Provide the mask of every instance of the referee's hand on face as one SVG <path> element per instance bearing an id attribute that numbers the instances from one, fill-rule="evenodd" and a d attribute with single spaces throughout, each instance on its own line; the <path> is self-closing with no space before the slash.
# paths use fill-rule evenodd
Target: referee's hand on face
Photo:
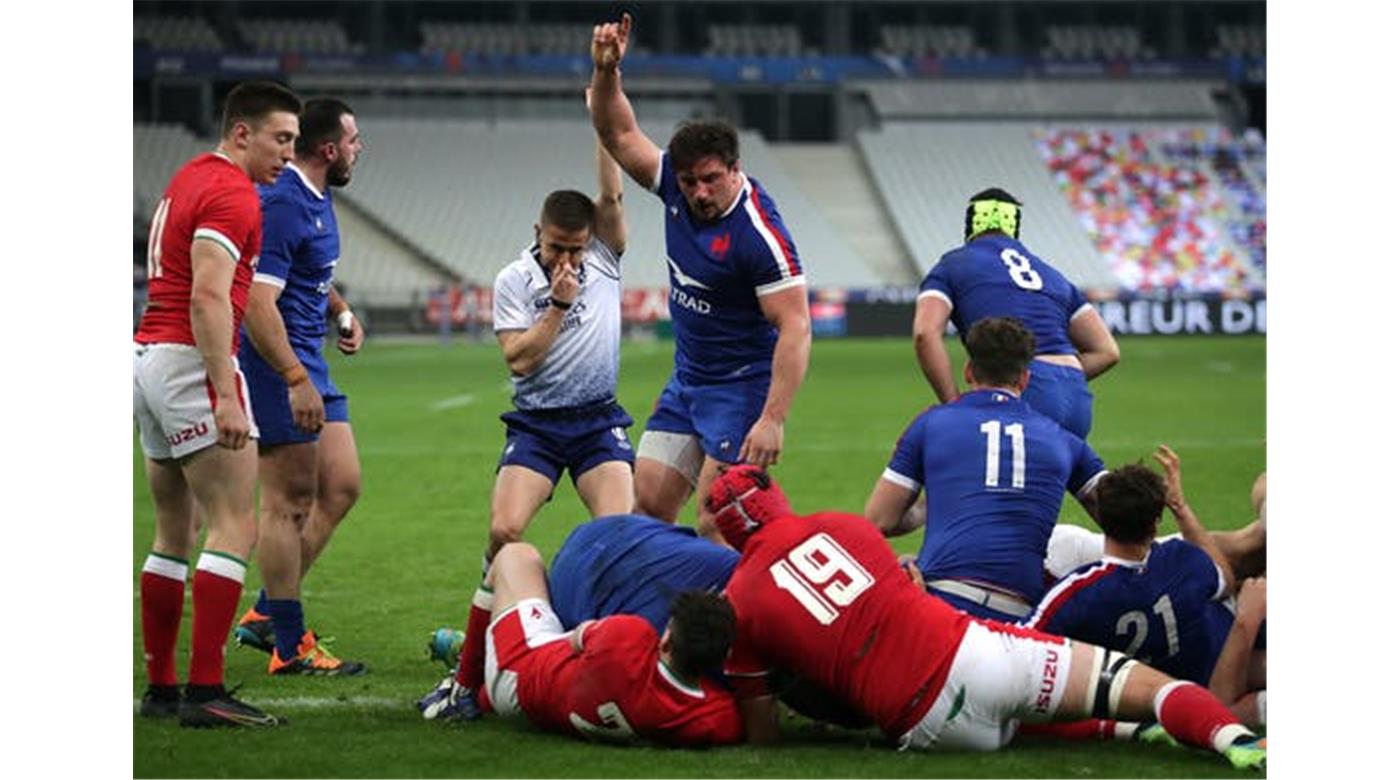
<path id="1" fill-rule="evenodd" d="M 551 288 L 551 297 L 564 303 L 572 304 L 577 296 L 579 288 L 578 275 L 576 270 L 567 262 L 559 260 L 552 271 Z"/>

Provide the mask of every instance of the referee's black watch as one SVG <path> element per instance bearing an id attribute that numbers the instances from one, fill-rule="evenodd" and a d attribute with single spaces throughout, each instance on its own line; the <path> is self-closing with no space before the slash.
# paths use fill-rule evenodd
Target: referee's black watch
<path id="1" fill-rule="evenodd" d="M 556 308 L 567 312 L 572 307 L 573 303 L 563 301 L 551 295 L 550 300 L 551 305 Z"/>

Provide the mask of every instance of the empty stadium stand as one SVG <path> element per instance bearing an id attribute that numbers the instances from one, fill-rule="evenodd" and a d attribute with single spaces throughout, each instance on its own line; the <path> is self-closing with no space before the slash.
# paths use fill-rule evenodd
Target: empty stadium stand
<path id="1" fill-rule="evenodd" d="M 532 241 L 541 201 L 553 189 L 571 188 L 594 194 L 597 189 L 591 125 L 585 122 L 422 120 L 388 119 L 361 122 L 367 136 L 373 139 L 373 161 L 357 172 L 352 199 L 429 256 L 477 284 L 490 284 L 498 271 Z M 873 283 L 872 273 L 806 197 L 757 134 L 741 134 L 742 165 L 767 187 L 793 234 L 812 286 L 864 286 Z M 626 285 L 664 287 L 667 283 L 661 211 L 655 198 L 627 179 L 624 201 L 628 210 L 629 246 L 623 268 Z M 647 134 L 663 142 L 673 130 L 671 123 L 642 123 Z"/>
<path id="2" fill-rule="evenodd" d="M 929 81 L 853 81 L 851 88 L 866 91 L 878 116 L 886 120 L 925 119 L 967 120 L 972 119 L 1062 120 L 1077 119 L 1119 120 L 1137 118 L 1148 120 L 1196 120 L 1201 123 L 1218 121 L 1218 112 L 1211 94 L 1219 82 L 1203 80 L 1137 81 L 1093 80 L 1019 80 L 985 79 L 961 80 L 946 79 Z"/>
<path id="3" fill-rule="evenodd" d="M 565 55 L 588 54 L 591 28 L 582 24 L 484 24 L 426 21 L 418 26 L 422 40 L 420 51 L 424 53 L 454 52 L 487 55 Z"/>
<path id="4" fill-rule="evenodd" d="M 134 41 L 158 50 L 193 52 L 221 52 L 226 47 L 210 23 L 201 17 L 135 16 L 133 25 Z"/>
<path id="5" fill-rule="evenodd" d="M 972 29 L 964 26 L 909 25 L 905 26 L 884 26 L 880 28 L 879 48 L 881 52 L 901 57 L 975 58 L 984 58 L 988 55 L 986 49 L 978 45 Z"/>
<path id="6" fill-rule="evenodd" d="M 238 22 L 238 30 L 245 42 L 256 52 L 277 53 L 289 52 L 327 55 L 359 53 L 363 48 L 352 45 L 340 23 L 329 20 L 277 19 L 257 19 Z"/>
<path id="7" fill-rule="evenodd" d="M 885 205 L 907 249 L 925 273 L 944 252 L 962 243 L 963 215 L 970 195 L 995 185 L 1009 191 L 1025 204 L 1023 238 L 1030 248 L 1082 287 L 1116 291 L 1118 282 L 1090 240 L 1037 154 L 1028 124 L 935 123 L 892 123 L 879 130 L 859 133 L 858 141 Z"/>

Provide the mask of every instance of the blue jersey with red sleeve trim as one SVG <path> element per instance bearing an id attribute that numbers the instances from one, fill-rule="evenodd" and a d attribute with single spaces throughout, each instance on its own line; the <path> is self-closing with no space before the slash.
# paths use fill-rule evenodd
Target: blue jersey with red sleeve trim
<path id="1" fill-rule="evenodd" d="M 263 249 L 254 282 L 271 284 L 282 289 L 276 303 L 285 325 L 289 342 L 295 348 L 319 353 L 326 332 L 329 292 L 340 253 L 340 238 L 331 193 L 318 191 L 294 164 L 288 164 L 274 184 L 259 187 L 263 220 Z"/>
<path id="2" fill-rule="evenodd" d="M 671 287 L 669 305 L 676 340 L 675 370 L 680 379 L 691 384 L 708 384 L 769 376 L 778 330 L 765 318 L 759 304 L 759 297 L 806 284 L 796 246 L 773 202 L 757 180 L 742 174 L 741 193 L 729 210 L 712 222 L 700 222 L 690 213 L 667 154 L 663 153 L 653 191 L 664 201 L 665 240 Z"/>
<path id="3" fill-rule="evenodd" d="M 1059 581 L 1048 591 L 1026 623 L 1037 629 L 1117 650 L 1147 663 L 1172 676 L 1207 685 L 1234 618 L 1224 601 L 1224 580 L 1214 561 L 1200 548 L 1182 539 L 1154 542 L 1146 560 L 1139 562 L 1110 557 L 1077 568 Z"/>

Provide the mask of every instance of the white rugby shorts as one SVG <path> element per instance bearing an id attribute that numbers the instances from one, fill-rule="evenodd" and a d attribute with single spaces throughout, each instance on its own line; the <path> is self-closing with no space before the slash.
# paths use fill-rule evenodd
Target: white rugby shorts
<path id="1" fill-rule="evenodd" d="M 522 715 L 518 694 L 518 668 L 531 651 L 555 641 L 566 640 L 569 635 L 547 600 L 527 597 L 496 617 L 487 629 L 486 655 L 484 680 L 492 710 L 501 715 Z"/>
<path id="2" fill-rule="evenodd" d="M 1069 681 L 1072 649 L 1069 639 L 996 622 L 971 622 L 956 654 L 946 682 L 926 715 L 899 740 L 900 749 L 935 750 L 939 749 L 987 751 L 999 749 L 1012 739 L 1020 721 L 1048 722 L 1058 708 Z"/>
<path id="3" fill-rule="evenodd" d="M 218 436 L 214 418 L 214 391 L 207 377 L 201 354 L 196 347 L 182 344 L 145 344 L 133 343 L 133 405 L 143 450 L 152 459 L 180 458 L 217 443 Z M 250 437 L 256 439 L 259 435 L 252 409 L 247 397 L 246 382 L 235 356 L 229 356 L 235 370 L 235 380 L 240 403 L 250 423 Z"/>

